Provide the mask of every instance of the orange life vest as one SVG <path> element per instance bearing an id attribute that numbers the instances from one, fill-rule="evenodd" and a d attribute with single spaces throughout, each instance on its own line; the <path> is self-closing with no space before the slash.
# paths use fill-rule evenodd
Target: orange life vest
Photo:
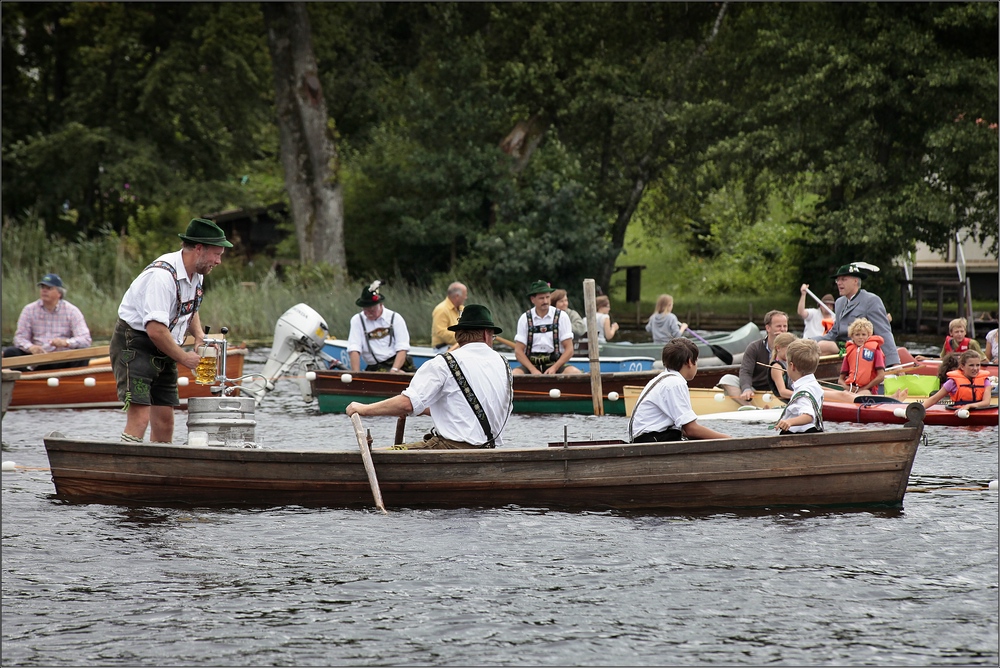
<path id="1" fill-rule="evenodd" d="M 833 317 L 828 318 L 823 318 L 821 322 L 825 334 L 829 332 L 833 328 L 835 321 Z"/>
<path id="2" fill-rule="evenodd" d="M 946 338 L 943 348 L 945 354 L 952 353 L 959 353 L 964 352 L 970 349 L 971 338 L 967 337 L 958 342 L 957 346 L 953 346 L 954 339 L 950 336 Z"/>
<path id="3" fill-rule="evenodd" d="M 953 404 L 958 405 L 978 402 L 983 399 L 985 391 L 985 381 L 989 376 L 989 372 L 985 370 L 981 370 L 973 379 L 969 379 L 961 370 L 957 369 L 947 373 L 948 378 L 952 379 L 956 385 L 956 391 L 950 394 Z"/>
<path id="4" fill-rule="evenodd" d="M 853 341 L 848 341 L 846 345 L 845 358 L 848 364 L 848 374 L 845 381 L 848 386 L 852 385 L 863 387 L 872 381 L 876 376 L 875 363 L 875 351 L 879 349 L 884 341 L 882 337 L 873 334 L 860 349 Z"/>

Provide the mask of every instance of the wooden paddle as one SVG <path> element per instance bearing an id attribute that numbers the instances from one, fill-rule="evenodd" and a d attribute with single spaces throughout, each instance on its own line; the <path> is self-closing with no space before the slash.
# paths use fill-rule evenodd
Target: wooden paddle
<path id="1" fill-rule="evenodd" d="M 507 346 L 511 348 L 511 349 L 515 349 L 515 343 L 508 339 L 496 335 L 495 340 L 502 344 Z"/>
<path id="2" fill-rule="evenodd" d="M 109 356 L 109 345 L 100 346 L 78 349 L 72 349 L 63 351 L 13 357 L 4 357 L 2 361 L 2 368 L 33 366 L 63 362 L 68 362 Z"/>
<path id="3" fill-rule="evenodd" d="M 720 346 L 713 344 L 709 342 L 689 328 L 690 329 L 685 330 L 693 335 L 697 339 L 709 347 L 712 351 L 724 364 L 729 365 L 733 364 L 733 355 L 728 351 Z"/>
<path id="4" fill-rule="evenodd" d="M 402 444 L 403 440 L 405 426 L 406 416 L 399 416 L 397 419 L 394 442 L 394 445 L 398 445 Z"/>
<path id="5" fill-rule="evenodd" d="M 387 512 L 384 506 L 379 486 L 370 451 L 364 433 L 364 431 L 359 414 L 355 413 L 351 418 L 369 482 L 377 508 L 387 515 Z"/>
<path id="6" fill-rule="evenodd" d="M 816 301 L 822 309 L 824 309 L 830 313 L 831 315 L 835 315 L 833 310 L 828 306 L 818 297 L 812 292 L 807 288 L 806 293 Z"/>
<path id="7" fill-rule="evenodd" d="M 105 357 L 109 355 L 109 345 L 104 345 L 78 349 L 72 349 L 63 351 L 13 357 L 3 357 L 2 362 L 2 369 L 15 367 L 34 366 Z M 183 345 L 193 345 L 194 339 L 189 335 L 185 340 Z"/>

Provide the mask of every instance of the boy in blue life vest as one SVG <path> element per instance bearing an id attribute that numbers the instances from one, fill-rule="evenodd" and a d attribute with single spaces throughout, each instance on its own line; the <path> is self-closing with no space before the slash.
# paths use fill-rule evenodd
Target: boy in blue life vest
<path id="1" fill-rule="evenodd" d="M 865 318 L 856 318 L 848 328 L 849 340 L 846 345 L 846 350 L 838 382 L 844 389 L 856 394 L 867 390 L 874 394 L 879 394 L 881 385 L 885 376 L 885 357 L 881 347 L 884 341 L 882 337 L 873 334 L 873 324 Z"/>

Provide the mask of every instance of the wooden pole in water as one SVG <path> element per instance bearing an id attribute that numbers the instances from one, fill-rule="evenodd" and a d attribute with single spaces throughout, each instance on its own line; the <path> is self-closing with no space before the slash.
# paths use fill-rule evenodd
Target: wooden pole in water
<path id="1" fill-rule="evenodd" d="M 604 415 L 602 381 L 600 372 L 599 347 L 597 331 L 596 306 L 596 280 L 587 278 L 583 282 L 584 298 L 588 332 L 588 352 L 590 364 L 591 387 L 593 402 L 594 415 L 600 416 Z"/>

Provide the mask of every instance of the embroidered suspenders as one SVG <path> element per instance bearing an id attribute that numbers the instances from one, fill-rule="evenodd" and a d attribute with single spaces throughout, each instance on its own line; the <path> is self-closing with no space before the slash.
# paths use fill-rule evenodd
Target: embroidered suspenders
<path id="1" fill-rule="evenodd" d="M 807 397 L 812 404 L 815 412 L 814 419 L 814 425 L 818 431 L 823 432 L 822 412 L 815 399 L 811 394 L 803 390 L 793 394 L 780 415 L 777 422 L 780 422 L 788 408 L 796 398 L 803 396 Z"/>
<path id="2" fill-rule="evenodd" d="M 456 361 L 451 353 L 444 353 L 443 356 L 464 397 L 466 398 L 486 436 L 487 440 L 483 447 L 491 449 L 496 447 L 494 436 L 487 417 L 483 408 Z M 512 377 L 510 368 L 506 358 L 502 358 L 507 369 L 508 388 L 512 388 Z M 511 401 L 514 396 L 511 390 Z"/>
<path id="3" fill-rule="evenodd" d="M 633 424 L 636 413 L 636 410 L 642 400 L 649 396 L 655 386 L 661 381 L 670 375 L 670 374 L 664 372 L 654 380 L 648 391 L 645 391 L 641 394 L 632 410 L 632 415 L 629 422 L 628 430 L 629 442 L 634 442 L 633 433 Z"/>
<path id="4" fill-rule="evenodd" d="M 182 302 L 180 285 L 175 267 L 171 264 L 165 261 L 157 260 L 148 265 L 145 269 L 156 268 L 165 269 L 170 273 L 175 282 L 176 289 L 177 311 L 173 318 L 168 325 L 168 329 L 172 330 L 181 317 L 197 312 L 202 301 L 204 292 L 200 283 L 196 286 L 194 299 L 186 302 Z"/>
<path id="5" fill-rule="evenodd" d="M 394 342 L 394 331 L 393 324 L 396 313 L 393 311 L 388 328 L 379 328 L 369 332 L 365 329 L 364 318 L 363 314 L 360 319 L 367 346 L 372 357 L 375 361 L 375 365 L 379 365 L 393 357 L 391 357 L 386 360 L 380 360 L 375 356 L 370 343 L 371 338 L 384 338 L 386 334 L 386 329 L 391 342 Z"/>
<path id="6" fill-rule="evenodd" d="M 530 309 L 526 312 L 527 320 L 527 337 L 526 354 L 530 356 L 532 354 L 533 338 L 533 333 L 548 333 L 550 330 L 550 325 L 544 325 L 534 326 L 531 312 L 534 309 Z M 553 345 L 553 352 L 559 354 L 559 324 L 560 316 L 562 312 L 558 309 L 553 308 L 553 322 L 551 326 Z"/>

